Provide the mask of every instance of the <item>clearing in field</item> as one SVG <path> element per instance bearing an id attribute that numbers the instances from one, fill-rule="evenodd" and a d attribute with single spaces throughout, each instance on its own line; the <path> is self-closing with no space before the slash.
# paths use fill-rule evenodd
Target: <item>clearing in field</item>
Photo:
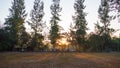
<path id="1" fill-rule="evenodd" d="M 59 53 L 46 53 L 48 52 L 44 53 L 39 52 L 21 53 L 15 52 L 13 53 L 0 53 L 0 68 L 120 68 L 120 53 L 61 53 L 63 52 Z"/>

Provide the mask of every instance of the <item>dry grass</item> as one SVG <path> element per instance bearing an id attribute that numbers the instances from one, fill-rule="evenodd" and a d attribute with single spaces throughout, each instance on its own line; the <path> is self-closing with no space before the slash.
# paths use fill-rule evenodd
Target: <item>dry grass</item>
<path id="1" fill-rule="evenodd" d="M 14 52 L 10 53 L 12 52 L 8 53 L 0 53 L 0 68 L 120 68 L 120 53 L 49 53 L 33 52 L 26 53 Z"/>

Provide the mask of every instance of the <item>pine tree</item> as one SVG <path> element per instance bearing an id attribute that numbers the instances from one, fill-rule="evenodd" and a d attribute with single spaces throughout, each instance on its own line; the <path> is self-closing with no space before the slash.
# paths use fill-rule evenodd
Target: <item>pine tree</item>
<path id="1" fill-rule="evenodd" d="M 52 17 L 50 23 L 51 24 L 50 37 L 51 43 L 53 46 L 54 49 L 56 45 L 56 41 L 59 37 L 60 26 L 58 24 L 60 20 L 59 16 L 60 16 L 59 12 L 61 12 L 62 8 L 61 9 L 59 2 L 60 4 L 60 0 L 53 0 L 53 3 L 50 8 L 51 10 Z"/>
<path id="2" fill-rule="evenodd" d="M 108 1 L 110 5 L 110 9 L 113 10 L 118 10 L 116 11 L 120 12 L 120 0 L 106 0 Z"/>
<path id="3" fill-rule="evenodd" d="M 102 37 L 103 43 L 102 49 L 104 50 L 105 49 L 109 47 L 108 44 L 109 46 L 111 38 L 110 34 L 115 30 L 111 28 L 110 27 L 110 22 L 109 9 L 109 5 L 107 1 L 108 0 L 101 0 L 101 5 L 99 7 L 98 14 L 99 12 L 99 17 L 101 25 L 100 26 L 99 21 L 96 25 L 96 30 L 98 35 Z"/>
<path id="4" fill-rule="evenodd" d="M 98 30 L 99 28 L 102 30 L 98 32 L 100 32 L 99 35 L 109 34 L 109 30 L 110 22 L 109 9 L 109 5 L 107 1 L 108 0 L 101 0 L 101 6 L 100 4 L 98 12 L 99 14 L 99 18 L 102 25 L 101 28 L 100 27 L 100 25 L 97 26 L 99 27 Z"/>
<path id="5" fill-rule="evenodd" d="M 32 43 L 32 47 L 31 47 L 33 51 L 34 49 L 34 48 L 43 46 L 42 45 L 42 38 L 43 40 L 42 32 L 45 24 L 42 20 L 44 15 L 44 5 L 43 1 L 39 0 L 35 0 L 34 3 L 33 10 L 31 12 L 30 17 L 31 17 L 30 21 L 28 21 L 29 26 L 30 25 L 34 32 L 33 38 L 32 41 L 33 39 Z"/>
<path id="6" fill-rule="evenodd" d="M 9 15 L 7 19 L 6 17 L 6 23 L 5 21 L 6 29 L 9 33 L 9 36 L 11 40 L 12 44 L 13 45 L 17 45 L 21 46 L 22 45 L 21 42 L 22 39 L 20 37 L 22 36 L 22 32 L 26 31 L 24 29 L 23 31 L 26 16 L 27 16 L 25 9 L 24 0 L 13 0 L 12 5 L 12 7 L 8 10 L 10 10 L 10 14 Z"/>
<path id="7" fill-rule="evenodd" d="M 70 46 L 74 49 L 77 48 L 76 45 L 77 44 L 75 32 L 73 23 L 70 23 L 70 29 L 69 27 L 70 32 L 69 35 L 69 39 L 70 45 L 68 46 L 72 45 Z"/>
<path id="8" fill-rule="evenodd" d="M 76 34 L 76 40 L 79 46 L 77 47 L 81 47 L 82 46 L 83 47 L 85 41 L 85 37 L 87 28 L 86 25 L 87 25 L 85 17 L 86 15 L 87 14 L 83 11 L 85 8 L 84 4 L 83 4 L 85 0 L 75 0 L 74 6 L 75 12 L 75 16 L 74 14 L 73 19 L 75 24 Z"/>
<path id="9" fill-rule="evenodd" d="M 117 13 L 117 14 L 112 15 L 113 19 L 114 19 L 118 18 L 118 22 L 120 22 L 120 0 L 107 0 L 109 4 L 109 7 L 110 11 L 113 11 Z"/>

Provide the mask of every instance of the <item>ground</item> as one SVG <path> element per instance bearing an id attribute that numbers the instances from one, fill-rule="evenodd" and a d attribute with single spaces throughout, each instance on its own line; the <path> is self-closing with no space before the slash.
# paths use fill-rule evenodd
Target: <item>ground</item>
<path id="1" fill-rule="evenodd" d="M 57 53 L 44 52 L 40 53 L 42 52 L 22 52 L 24 53 L 18 52 L 9 52 L 5 53 L 0 53 L 0 68 L 120 68 L 120 53 L 65 53 L 61 52 Z"/>

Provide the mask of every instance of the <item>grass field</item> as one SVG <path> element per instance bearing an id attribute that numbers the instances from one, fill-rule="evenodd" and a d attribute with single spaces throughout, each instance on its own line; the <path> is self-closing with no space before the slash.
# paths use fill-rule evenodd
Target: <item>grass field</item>
<path id="1" fill-rule="evenodd" d="M 27 52 L 23 53 L 19 52 L 9 52 L 5 53 L 0 53 L 0 68 L 120 68 L 120 53 L 50 53 L 44 52 L 46 53 L 36 52 Z"/>

